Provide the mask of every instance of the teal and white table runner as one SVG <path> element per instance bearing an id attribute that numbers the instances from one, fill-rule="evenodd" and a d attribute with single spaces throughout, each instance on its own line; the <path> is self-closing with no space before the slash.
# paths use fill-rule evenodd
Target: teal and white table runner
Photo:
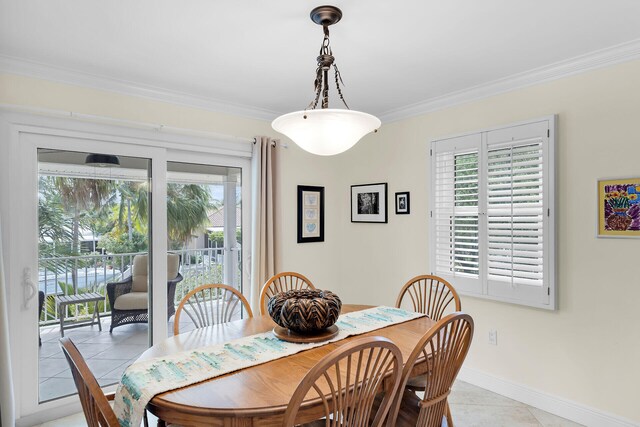
<path id="1" fill-rule="evenodd" d="M 140 426 L 146 405 L 155 395 L 190 385 L 238 370 L 274 360 L 306 350 L 385 327 L 415 319 L 426 315 L 395 308 L 381 306 L 341 315 L 336 323 L 339 329 L 338 335 L 330 340 L 317 343 L 290 343 L 276 338 L 271 331 L 241 338 L 227 342 L 134 363 L 126 369 L 116 391 L 114 409 L 121 426 L 126 427 Z"/>

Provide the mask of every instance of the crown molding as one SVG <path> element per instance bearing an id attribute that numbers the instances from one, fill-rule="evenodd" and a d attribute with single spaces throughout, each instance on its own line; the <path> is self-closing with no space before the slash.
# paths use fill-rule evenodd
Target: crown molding
<path id="1" fill-rule="evenodd" d="M 384 112 L 379 117 L 385 123 L 396 121 L 482 99 L 503 93 L 570 76 L 597 69 L 633 60 L 640 59 L 640 39 L 624 43 L 497 80 Z M 0 55 L 0 71 L 42 79 L 103 90 L 196 108 L 260 120 L 271 120 L 282 112 L 227 102 L 182 92 L 169 90 L 158 87 L 86 73 L 4 55 Z"/>
<path id="2" fill-rule="evenodd" d="M 380 117 L 382 121 L 386 123 L 400 120 L 474 101 L 511 91 L 601 68 L 633 60 L 640 59 L 640 39 L 639 39 L 596 51 L 525 72 L 466 89 L 450 93 L 445 95 L 384 112 Z"/>
<path id="3" fill-rule="evenodd" d="M 233 103 L 177 91 L 170 90 L 150 85 L 92 74 L 9 56 L 0 55 L 0 71 L 4 72 L 57 82 L 107 91 L 196 108 L 254 119 L 271 121 L 274 117 L 278 116 L 280 112 Z"/>

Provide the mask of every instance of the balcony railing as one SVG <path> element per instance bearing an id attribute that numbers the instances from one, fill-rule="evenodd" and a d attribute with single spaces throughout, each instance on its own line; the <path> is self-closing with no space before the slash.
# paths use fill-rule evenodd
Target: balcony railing
<path id="1" fill-rule="evenodd" d="M 130 276 L 130 269 L 134 256 L 147 252 L 102 255 L 98 254 L 76 256 L 40 258 L 39 263 L 39 290 L 45 293 L 45 302 L 40 322 L 41 326 L 58 322 L 59 318 L 58 308 L 53 300 L 56 295 L 65 295 L 89 292 L 98 292 L 104 295 L 107 283 L 122 280 Z M 204 283 L 223 283 L 223 258 L 224 248 L 220 247 L 170 251 L 180 255 L 181 259 L 180 271 L 184 278 L 177 286 L 174 303 L 177 304 L 191 290 Z M 75 320 L 93 314 L 93 305 L 85 304 L 76 306 L 68 306 L 65 320 Z M 110 314 L 109 302 L 105 297 L 105 301 L 97 304 L 101 314 Z M 232 252 L 238 255 L 238 266 L 241 265 L 241 250 Z M 239 270 L 237 277 L 241 277 Z"/>

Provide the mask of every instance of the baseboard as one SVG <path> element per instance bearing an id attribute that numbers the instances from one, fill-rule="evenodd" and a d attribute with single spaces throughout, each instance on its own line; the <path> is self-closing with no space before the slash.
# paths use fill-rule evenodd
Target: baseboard
<path id="1" fill-rule="evenodd" d="M 526 404 L 553 414 L 570 420 L 588 427 L 640 427 L 639 423 L 602 411 L 584 405 L 564 398 L 552 395 L 487 373 L 476 369 L 463 367 L 458 376 L 460 380 Z"/>

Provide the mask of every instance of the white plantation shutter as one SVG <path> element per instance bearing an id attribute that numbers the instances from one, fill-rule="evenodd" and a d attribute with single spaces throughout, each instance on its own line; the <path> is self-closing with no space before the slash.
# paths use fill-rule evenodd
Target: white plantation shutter
<path id="1" fill-rule="evenodd" d="M 487 266 L 488 279 L 506 282 L 542 286 L 543 256 L 543 231 L 542 140 L 536 139 L 505 147 L 489 148 L 487 159 Z"/>
<path id="2" fill-rule="evenodd" d="M 433 205 L 431 226 L 432 236 L 432 262 L 434 273 L 448 279 L 460 293 L 555 309 L 554 260 L 554 228 L 552 219 L 553 183 L 553 117 L 542 120 L 445 140 L 433 141 L 432 146 L 432 177 Z"/>
<path id="3" fill-rule="evenodd" d="M 478 247 L 479 231 L 479 154 L 481 139 L 473 135 L 469 137 L 456 138 L 450 145 L 444 142 L 437 147 L 432 159 L 434 174 L 432 185 L 434 197 L 433 226 L 435 260 L 434 265 L 435 273 L 448 280 L 455 280 L 466 293 L 481 293 L 480 282 L 478 281 L 480 264 Z"/>

